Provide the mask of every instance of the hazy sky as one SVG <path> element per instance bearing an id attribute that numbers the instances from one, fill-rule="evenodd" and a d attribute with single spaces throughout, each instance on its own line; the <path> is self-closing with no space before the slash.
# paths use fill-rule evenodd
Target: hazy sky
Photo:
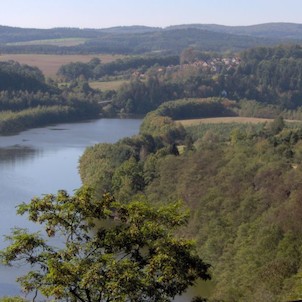
<path id="1" fill-rule="evenodd" d="M 270 22 L 287 22 L 302 23 L 302 0 L 105 0 L 0 0 L 0 25 L 6 25 L 20 27 L 31 27 L 40 28 L 63 27 L 100 28 L 123 25 L 143 25 L 164 27 L 170 25 L 196 23 L 213 23 L 227 25 L 249 25 Z"/>

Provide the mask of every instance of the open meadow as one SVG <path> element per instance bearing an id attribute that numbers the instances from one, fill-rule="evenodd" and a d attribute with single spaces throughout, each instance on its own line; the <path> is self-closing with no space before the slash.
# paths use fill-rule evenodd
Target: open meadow
<path id="1" fill-rule="evenodd" d="M 112 81 L 95 81 L 89 82 L 90 87 L 94 89 L 99 89 L 103 91 L 114 90 L 118 90 L 124 83 L 128 83 L 130 81 L 124 80 L 114 80 Z"/>
<path id="2" fill-rule="evenodd" d="M 182 125 L 187 126 L 191 126 L 201 124 L 212 124 L 231 123 L 263 123 L 272 121 L 272 119 L 257 118 L 251 117 L 218 117 L 214 118 L 206 118 L 196 119 L 182 120 L 178 120 Z"/>
<path id="3" fill-rule="evenodd" d="M 61 46 L 66 47 L 79 45 L 84 43 L 88 40 L 84 38 L 63 38 L 59 39 L 54 39 L 38 40 L 19 42 L 8 43 L 5 45 L 10 46 L 17 46 L 44 45 L 58 46 L 61 47 Z"/>
<path id="4" fill-rule="evenodd" d="M 272 119 L 261 118 L 249 117 L 217 117 L 215 118 L 205 118 L 197 119 L 181 120 L 177 120 L 184 126 L 191 126 L 201 124 L 212 124 L 231 123 L 254 123 L 252 124 L 271 122 L 274 120 Z M 301 123 L 301 121 L 297 120 L 286 120 L 284 121 L 292 123 L 294 122 Z"/>
<path id="5" fill-rule="evenodd" d="M 93 58 L 97 58 L 101 59 L 102 63 L 108 63 L 121 58 L 125 56 L 119 55 L 104 54 L 84 55 L 58 55 L 36 54 L 0 54 L 0 61 L 7 61 L 11 60 L 19 62 L 21 64 L 26 64 L 32 66 L 38 67 L 42 71 L 46 77 L 55 78 L 58 70 L 62 65 L 67 64 L 73 62 L 82 62 L 87 63 Z"/>

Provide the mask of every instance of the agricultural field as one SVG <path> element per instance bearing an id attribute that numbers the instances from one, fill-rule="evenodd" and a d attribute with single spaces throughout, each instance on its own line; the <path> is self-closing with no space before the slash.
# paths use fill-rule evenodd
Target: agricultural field
<path id="1" fill-rule="evenodd" d="M 219 117 L 215 118 L 205 118 L 197 119 L 181 120 L 177 120 L 184 126 L 191 126 L 201 124 L 212 124 L 231 123 L 261 123 L 270 122 L 274 120 L 272 119 L 257 118 L 251 117 Z"/>
<path id="2" fill-rule="evenodd" d="M 95 81 L 89 82 L 90 87 L 94 89 L 99 89 L 103 91 L 114 90 L 116 90 L 120 88 L 122 84 L 129 82 L 126 80 L 115 80 L 113 81 Z"/>
<path id="3" fill-rule="evenodd" d="M 79 45 L 84 43 L 88 40 L 84 38 L 63 38 L 61 39 L 53 39 L 41 40 L 37 40 L 21 42 L 8 43 L 5 45 L 10 46 L 18 46 L 37 45 L 49 45 L 53 46 L 66 47 Z"/>
<path id="4" fill-rule="evenodd" d="M 62 65 L 67 64 L 73 62 L 81 62 L 88 63 L 91 59 L 96 57 L 100 59 L 104 63 L 108 63 L 118 59 L 125 57 L 121 55 L 100 54 L 90 55 L 58 55 L 36 54 L 0 54 L 0 61 L 7 61 L 11 60 L 19 62 L 21 64 L 26 64 L 32 66 L 38 67 L 43 72 L 46 77 L 55 78 L 58 70 Z"/>
<path id="5" fill-rule="evenodd" d="M 206 118 L 196 119 L 180 120 L 176 121 L 179 122 L 184 126 L 192 126 L 202 124 L 213 124 L 234 123 L 250 123 L 254 124 L 271 122 L 274 120 L 272 119 L 261 118 L 249 117 L 217 117 L 213 118 Z M 296 120 L 291 120 L 285 119 L 285 122 L 292 123 L 297 123 L 301 124 L 302 122 L 302 121 Z"/>

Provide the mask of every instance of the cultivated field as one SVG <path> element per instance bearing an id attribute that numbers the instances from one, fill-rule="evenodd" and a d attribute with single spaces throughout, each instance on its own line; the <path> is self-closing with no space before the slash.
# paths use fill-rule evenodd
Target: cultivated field
<path id="1" fill-rule="evenodd" d="M 188 126 L 202 124 L 211 124 L 232 123 L 260 123 L 271 122 L 274 120 L 272 119 L 259 118 L 249 117 L 220 117 L 216 118 L 203 118 L 199 119 L 181 120 L 177 120 L 184 126 Z M 302 121 L 294 120 L 284 120 L 287 122 L 294 122 L 301 123 Z"/>
<path id="2" fill-rule="evenodd" d="M 89 82 L 90 87 L 94 89 L 99 89 L 103 91 L 114 90 L 115 90 L 119 89 L 121 85 L 128 82 L 127 80 L 116 80 L 114 81 L 105 81 L 107 82 L 95 81 Z"/>
<path id="3" fill-rule="evenodd" d="M 62 65 L 67 64 L 71 62 L 88 62 L 95 57 L 100 58 L 103 63 L 107 63 L 118 59 L 124 57 L 121 55 L 99 54 L 93 55 L 57 55 L 35 54 L 0 54 L 0 61 L 5 61 L 12 60 L 16 61 L 20 63 L 38 67 L 40 69 L 41 69 L 45 76 L 55 78 L 58 70 Z"/>
<path id="4" fill-rule="evenodd" d="M 8 43 L 5 45 L 10 46 L 17 46 L 36 45 L 43 45 L 60 46 L 58 47 L 64 46 L 68 47 L 69 46 L 74 46 L 86 43 L 84 42 L 88 40 L 84 38 L 63 38 L 61 39 L 55 39 L 41 40 L 37 40 L 21 42 Z"/>

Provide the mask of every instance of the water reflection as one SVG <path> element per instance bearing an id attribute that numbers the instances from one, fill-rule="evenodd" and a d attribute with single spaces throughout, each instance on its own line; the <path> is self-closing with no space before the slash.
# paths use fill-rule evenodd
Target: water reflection
<path id="1" fill-rule="evenodd" d="M 24 146 L 17 144 L 16 145 L 5 147 L 0 148 L 0 164 L 3 165 L 3 164 L 8 165 L 14 165 L 19 163 L 20 162 L 24 162 L 28 160 L 33 160 L 37 155 L 41 155 L 42 151 L 41 149 L 31 148 L 33 147 L 28 146 Z"/>
<path id="2" fill-rule="evenodd" d="M 0 136 L 0 249 L 8 245 L 3 239 L 3 235 L 10 233 L 11 228 L 16 227 L 29 228 L 32 233 L 36 231 L 41 227 L 29 222 L 25 217 L 16 215 L 16 206 L 23 202 L 29 202 L 32 197 L 48 193 L 55 193 L 61 189 L 65 189 L 72 194 L 74 190 L 80 187 L 81 183 L 77 168 L 79 158 L 87 147 L 99 142 L 114 142 L 123 137 L 137 134 L 141 120 L 107 120 L 103 119 L 85 123 L 63 124 L 49 127 L 32 129 L 12 136 Z M 7 295 L 20 295 L 19 285 L 15 281 L 16 277 L 23 274 L 22 268 L 0 266 L 0 297 Z"/>

